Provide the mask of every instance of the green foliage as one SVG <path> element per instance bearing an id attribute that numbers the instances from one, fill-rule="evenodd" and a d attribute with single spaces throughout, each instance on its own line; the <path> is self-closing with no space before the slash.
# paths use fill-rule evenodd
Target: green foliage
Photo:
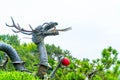
<path id="1" fill-rule="evenodd" d="M 57 61 L 54 59 L 56 58 L 60 55 L 62 55 L 69 58 L 71 64 L 68 66 L 66 67 L 62 66 L 61 69 L 60 67 L 56 73 L 54 78 L 49 80 L 88 80 L 120 80 L 120 60 L 118 59 L 118 55 L 119 55 L 117 50 L 111 47 L 110 47 L 103 49 L 102 54 L 101 52 L 101 57 L 93 60 L 89 60 L 88 58 L 80 59 L 78 59 L 72 56 L 70 52 L 67 50 L 62 50 L 59 45 L 57 48 L 54 44 L 51 45 L 47 44 L 45 45 L 47 50 L 50 65 L 51 65 L 54 69 L 57 64 Z M 9 36 L 11 35 L 1 35 L 0 38 L 0 40 L 12 45 L 17 51 L 20 56 L 22 60 L 26 62 L 25 65 L 26 68 L 34 73 L 37 71 L 38 67 L 39 66 L 34 66 L 34 64 L 38 64 L 40 61 L 39 56 L 40 54 L 38 52 L 37 47 L 34 43 L 30 43 L 26 44 L 27 43 L 21 44 L 20 45 L 20 41 L 19 41 L 17 36 L 15 35 Z M 12 66 L 10 59 L 9 62 L 7 66 L 7 71 L 14 71 L 14 72 L 0 72 L 0 74 L 4 76 L 5 75 L 11 75 L 10 73 L 14 74 L 18 74 L 24 77 L 24 75 L 27 76 L 32 76 L 25 73 L 22 73 L 16 72 L 14 70 L 13 64 Z M 0 56 L 3 57 L 3 52 L 0 52 Z M 31 80 L 32 80 L 33 75 L 31 78 L 28 79 Z M 28 80 L 27 77 L 23 80 Z M 33 80 L 36 80 L 36 79 L 33 78 Z M 48 71 L 49 73 L 52 71 Z M 20 80 L 22 79 L 18 79 L 16 80 Z M 7 80 L 9 79 L 4 79 Z M 0 79 L 1 80 L 1 76 Z M 2 80 L 4 80 L 3 78 Z"/>
<path id="2" fill-rule="evenodd" d="M 20 44 L 20 40 L 18 40 L 18 36 L 16 35 L 12 35 L 6 34 L 8 35 L 0 35 L 0 41 L 2 41 L 7 43 L 11 45 L 19 46 Z"/>
<path id="3" fill-rule="evenodd" d="M 11 71 L 13 72 L 4 71 L 0 71 L 0 77 L 1 75 L 0 80 L 40 80 L 40 79 L 30 74 L 23 72 Z"/>
<path id="4" fill-rule="evenodd" d="M 50 57 L 54 52 L 55 54 L 55 56 L 58 57 L 58 56 L 63 54 L 63 50 L 59 47 L 61 46 L 56 47 L 53 43 L 52 45 L 46 44 L 45 47 L 46 45 L 47 52 Z"/>

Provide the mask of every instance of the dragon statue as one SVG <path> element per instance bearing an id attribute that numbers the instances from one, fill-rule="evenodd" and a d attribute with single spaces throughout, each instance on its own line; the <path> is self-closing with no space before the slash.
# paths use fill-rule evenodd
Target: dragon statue
<path id="1" fill-rule="evenodd" d="M 17 30 L 12 29 L 13 32 L 18 33 L 20 32 L 21 33 L 28 35 L 32 35 L 32 41 L 37 45 L 40 56 L 40 59 L 39 68 L 36 74 L 38 76 L 41 78 L 44 78 L 44 75 L 46 75 L 47 69 L 50 68 L 48 61 L 47 53 L 46 48 L 44 42 L 44 38 L 48 36 L 52 36 L 59 35 L 59 31 L 67 31 L 71 29 L 71 27 L 70 27 L 63 29 L 56 29 L 56 27 L 58 24 L 57 22 L 53 22 L 45 23 L 42 25 L 37 26 L 34 30 L 31 26 L 31 25 L 28 26 L 32 29 L 30 30 L 26 30 L 20 27 L 20 26 L 17 22 L 17 26 L 13 19 L 11 16 L 12 24 L 13 25 L 8 25 L 6 22 L 6 26 L 11 27 L 17 28 L 15 29 Z M 17 55 L 16 56 L 18 57 L 16 57 L 12 55 L 9 56 L 14 58 L 11 58 L 13 61 L 14 62 L 21 63 L 21 61 Z M 22 67 L 24 66 L 20 66 L 20 70 L 23 70 L 26 69 Z M 15 65 L 17 70 L 18 69 L 19 69 L 17 65 Z M 16 52 L 15 50 L 14 52 Z M 17 63 L 13 63 L 15 64 Z M 16 60 L 17 59 L 19 60 Z"/>

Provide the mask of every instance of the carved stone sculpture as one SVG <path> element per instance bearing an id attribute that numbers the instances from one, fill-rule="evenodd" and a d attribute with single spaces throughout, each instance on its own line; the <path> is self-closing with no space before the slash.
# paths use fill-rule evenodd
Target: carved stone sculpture
<path id="1" fill-rule="evenodd" d="M 30 26 L 32 25 L 29 25 L 31 29 L 32 30 L 26 30 L 22 28 L 21 28 L 19 24 L 16 25 L 12 17 L 11 17 L 13 25 L 10 25 L 6 24 L 6 26 L 11 27 L 13 27 L 17 29 L 17 31 L 16 31 L 12 29 L 14 31 L 12 32 L 19 33 L 20 32 L 27 35 L 32 35 L 32 40 L 38 47 L 38 48 L 40 55 L 40 63 L 38 64 L 40 64 L 37 74 L 38 76 L 43 77 L 46 73 L 47 68 L 49 68 L 50 67 L 48 63 L 47 51 L 46 50 L 44 42 L 44 38 L 48 36 L 52 36 L 53 35 L 54 36 L 59 34 L 59 31 L 66 31 L 71 29 L 71 27 L 63 29 L 56 29 L 56 26 L 59 24 L 57 22 L 53 22 L 45 23 L 42 25 L 40 25 L 34 29 Z"/>
<path id="2" fill-rule="evenodd" d="M 16 70 L 22 71 L 26 70 L 24 66 L 24 63 L 19 56 L 16 50 L 11 46 L 10 45 L 3 42 L 0 42 L 0 51 L 2 51 L 6 53 L 10 58 Z M 5 57 L 8 59 L 7 56 Z M 6 63 L 7 61 L 8 60 L 5 61 Z M 3 67 L 5 65 L 4 63 Z"/>

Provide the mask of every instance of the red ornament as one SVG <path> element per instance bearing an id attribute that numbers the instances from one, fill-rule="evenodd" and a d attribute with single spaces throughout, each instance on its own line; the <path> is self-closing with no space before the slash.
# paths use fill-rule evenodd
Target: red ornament
<path id="1" fill-rule="evenodd" d="M 67 66 L 70 64 L 70 60 L 67 58 L 63 58 L 61 61 L 62 65 Z"/>

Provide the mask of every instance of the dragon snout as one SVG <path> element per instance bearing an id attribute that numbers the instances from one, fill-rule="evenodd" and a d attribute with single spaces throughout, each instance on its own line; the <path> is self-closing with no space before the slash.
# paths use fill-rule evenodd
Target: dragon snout
<path id="1" fill-rule="evenodd" d="M 51 23 L 46 23 L 48 24 L 44 26 L 44 30 L 47 31 L 52 29 L 53 27 L 55 29 L 58 24 L 57 22 L 49 22 Z"/>

